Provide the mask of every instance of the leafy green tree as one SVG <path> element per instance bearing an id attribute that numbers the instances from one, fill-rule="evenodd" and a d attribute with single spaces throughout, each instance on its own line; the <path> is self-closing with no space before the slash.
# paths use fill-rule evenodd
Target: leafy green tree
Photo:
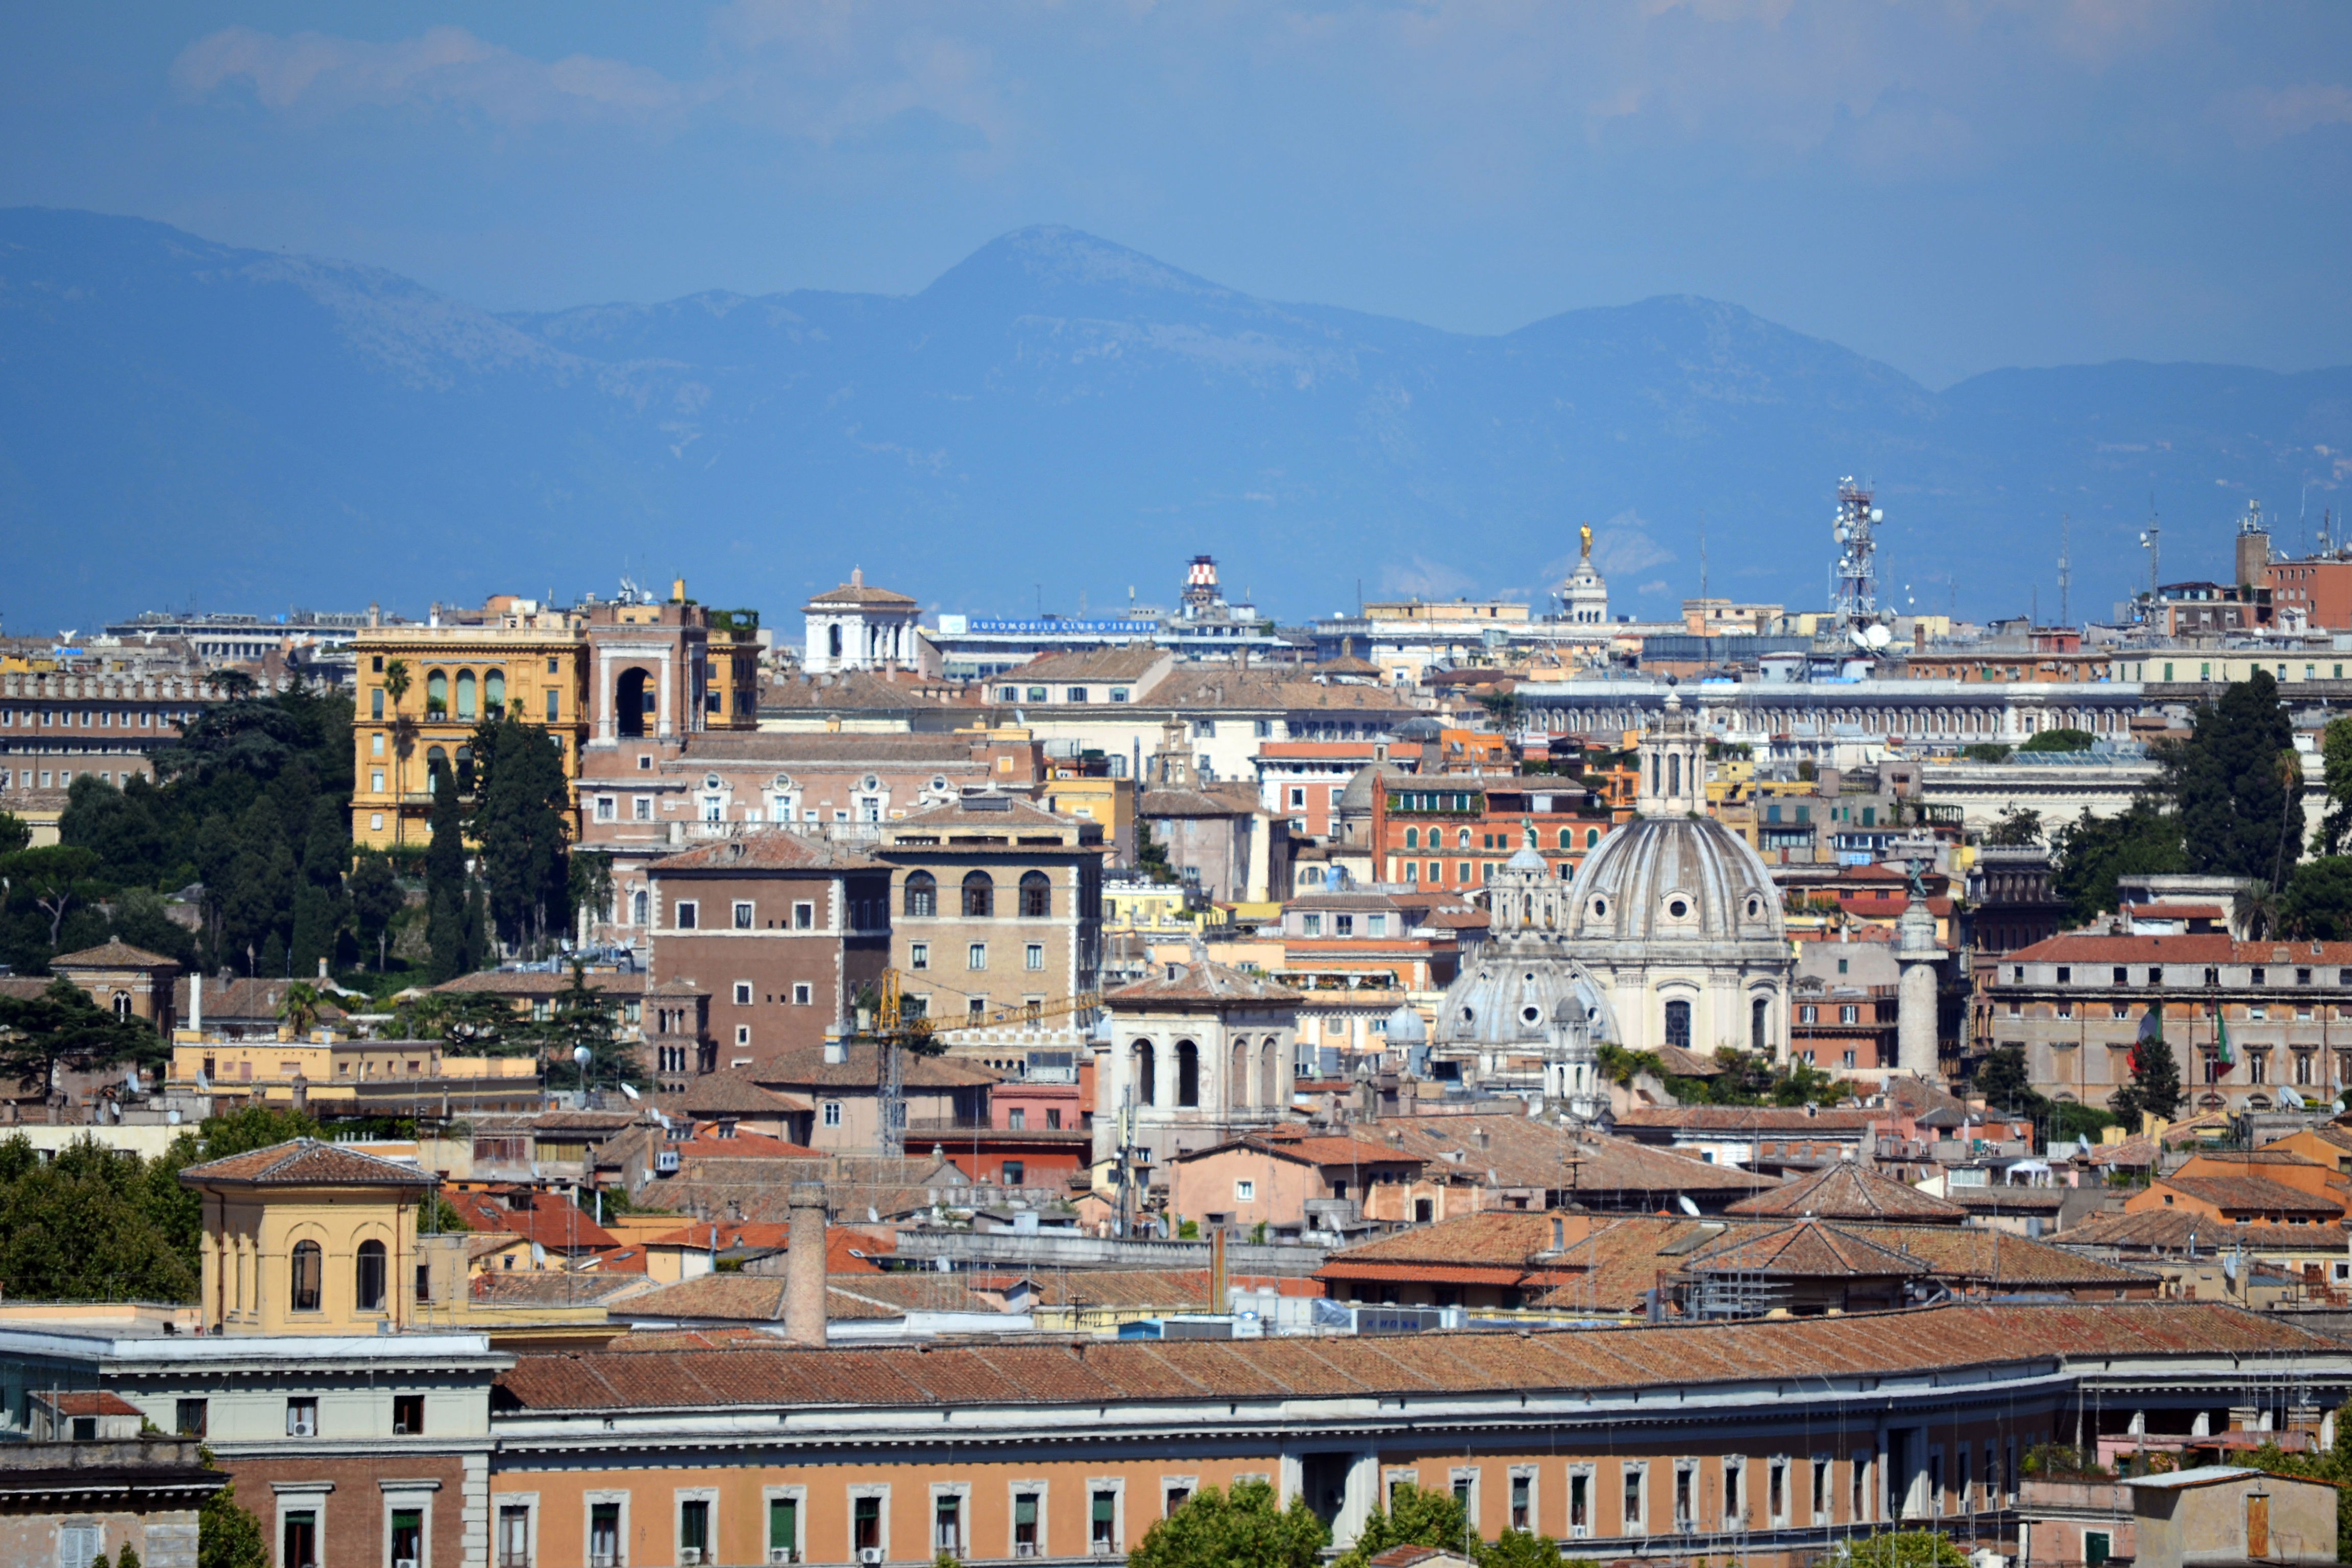
<path id="1" fill-rule="evenodd" d="M 2118 878 L 2126 874 L 2179 872 L 2189 868 L 2179 817 L 2165 809 L 2159 799 L 2143 793 L 2121 814 L 2106 818 L 2094 817 L 2086 807 L 2075 824 L 2058 829 L 2053 836 L 2053 889 L 2068 905 L 2071 921 L 2081 924 L 2116 908 Z"/>
<path id="2" fill-rule="evenodd" d="M 1449 1491 L 1421 1489 L 1402 1482 L 1393 1489 L 1386 1508 L 1373 1510 L 1353 1546 L 1337 1560 L 1336 1568 L 1365 1568 L 1371 1558 L 1395 1545 L 1415 1544 L 1465 1552 L 1473 1549 L 1477 1537 L 1469 1523 L 1464 1503 Z"/>
<path id="3" fill-rule="evenodd" d="M 512 948 L 536 950 L 568 923 L 571 888 L 568 858 L 570 789 L 560 748 L 546 731 L 508 717 L 476 729 L 475 750 L 485 770 L 473 826 L 481 848 L 481 865 L 497 935 Z"/>
<path id="4" fill-rule="evenodd" d="M 2335 1416 L 2335 1439 L 2327 1449 L 2315 1452 L 2287 1454 L 2273 1440 L 2238 1461 L 2272 1474 L 2304 1477 L 2329 1482 L 2336 1486 L 2338 1536 L 2337 1562 L 2352 1562 L 2352 1404 L 2338 1407 Z"/>
<path id="5" fill-rule="evenodd" d="M 1986 845 L 1999 847 L 2028 847 L 2042 843 L 2042 826 L 2040 814 L 2032 809 L 2012 805 L 2003 810 L 1994 826 L 1984 833 L 1983 841 Z"/>
<path id="6" fill-rule="evenodd" d="M 2128 1132 L 2138 1132 L 2143 1112 L 2168 1121 L 2178 1112 L 2183 1099 L 2178 1062 L 2172 1049 L 2163 1037 L 2160 1004 L 2151 1002 L 2129 1056 L 2129 1079 L 2109 1099 L 2109 1105 Z"/>
<path id="7" fill-rule="evenodd" d="M 2105 1129 L 2118 1124 L 2119 1119 L 2110 1111 L 2070 1100 L 2060 1100 L 2053 1103 L 2052 1136 L 2063 1141 L 2096 1142 Z"/>
<path id="8" fill-rule="evenodd" d="M 130 945 L 174 960 L 185 968 L 196 967 L 196 946 L 194 933 L 170 915 L 162 896 L 147 887 L 131 887 L 116 894 L 110 904 L 111 935 Z"/>
<path id="9" fill-rule="evenodd" d="M 29 847 L 32 837 L 32 826 L 13 813 L 0 812 L 0 856 Z"/>
<path id="10" fill-rule="evenodd" d="M 2048 1114 L 2050 1101 L 2032 1086 L 2025 1053 L 2021 1044 L 1997 1046 L 1978 1067 L 1974 1087 L 1989 1107 L 2040 1120 Z"/>
<path id="11" fill-rule="evenodd" d="M 619 1039 L 613 999 L 585 984 L 583 964 L 574 962 L 570 984 L 551 999 L 547 1019 L 524 1026 L 519 1032 L 539 1048 L 547 1080 L 551 1087 L 583 1087 L 574 1051 L 584 1046 L 591 1053 L 586 1081 L 599 1085 L 623 1081 L 637 1084 L 645 1081 L 635 1052 Z"/>
<path id="12" fill-rule="evenodd" d="M 134 1547 L 127 1541 L 121 1547 L 116 1558 L 114 1568 L 143 1568 L 142 1561 Z"/>
<path id="13" fill-rule="evenodd" d="M 0 1143 L 0 1271 L 13 1298 L 25 1300 L 184 1301 L 194 1298 L 197 1278 L 147 1213 L 144 1163 L 137 1157 L 85 1141 L 70 1144 L 44 1164 L 20 1133 Z"/>
<path id="14" fill-rule="evenodd" d="M 388 931 L 393 916 L 404 905 L 405 898 L 389 859 L 378 854 L 364 856 L 347 879 L 347 889 L 362 960 L 373 952 L 379 970 L 383 969 Z"/>
<path id="15" fill-rule="evenodd" d="M 154 792 L 142 777 L 123 790 L 87 771 L 73 782 L 58 825 L 59 843 L 90 850 L 103 867 L 107 879 L 116 884 L 151 885 L 163 874 L 166 840 L 152 807 Z"/>
<path id="16" fill-rule="evenodd" d="M 2334 942 L 2352 939 L 2352 856 L 2331 853 L 2304 862 L 2296 867 L 2279 902 L 2278 921 L 2282 932 L 2294 937 Z"/>
<path id="17" fill-rule="evenodd" d="M 1474 1547 L 1475 1559 L 1482 1568 L 1572 1568 L 1563 1563 L 1560 1545 L 1555 1539 L 1544 1534 L 1506 1529 L 1495 1541 Z"/>
<path id="18" fill-rule="evenodd" d="M 2280 887 L 2302 842 L 2303 813 L 2300 763 L 2293 745 L 2293 722 L 2271 675 L 2258 668 L 2249 680 L 2230 685 L 2216 702 L 2199 706 L 2193 717 L 2191 737 L 2168 752 L 2162 786 L 2176 803 L 2181 824 L 2187 869 L 2196 873 L 2237 876 Z"/>
<path id="19" fill-rule="evenodd" d="M 444 1040 L 465 1048 L 499 1054 L 497 1049 L 517 1027 L 516 1013 L 507 999 L 490 992 L 447 992 L 436 990 L 397 1007 L 397 1025 L 406 1037 Z"/>
<path id="20" fill-rule="evenodd" d="M 53 1090 L 60 1068 L 92 1072 L 127 1062 L 150 1067 L 167 1060 L 170 1052 L 151 1023 L 136 1017 L 122 1018 L 95 1004 L 80 988 L 62 977 L 53 980 L 37 998 L 0 996 L 0 1076 L 13 1077 L 25 1089 Z"/>
<path id="21" fill-rule="evenodd" d="M 2326 805 L 2309 850 L 2315 856 L 2332 857 L 2343 852 L 2352 833 L 2352 717 L 2332 719 L 2322 733 L 2321 751 Z"/>
<path id="22" fill-rule="evenodd" d="M 1933 1531 L 1881 1531 L 1856 1541 L 1843 1543 L 1838 1553 L 1844 1568 L 1967 1568 L 1969 1557 L 1943 1532 Z"/>
<path id="23" fill-rule="evenodd" d="M 428 766 L 433 802 L 430 816 L 431 836 L 425 861 L 428 911 L 427 941 L 431 952 L 429 973 L 437 984 L 471 971 L 466 929 L 466 905 L 468 892 L 462 806 L 454 777 L 446 763 L 436 760 Z"/>
<path id="24" fill-rule="evenodd" d="M 270 1568 L 265 1532 L 257 1517 L 236 1502 L 234 1484 L 221 1489 L 204 1503 L 199 1512 L 198 1568 Z"/>
<path id="25" fill-rule="evenodd" d="M 2097 738 L 2090 731 L 2069 728 L 2059 728 L 2039 731 L 2028 739 L 2019 749 L 2026 752 L 2075 752 L 2090 751 Z"/>
<path id="26" fill-rule="evenodd" d="M 2000 742 L 1975 742 L 1961 747 L 1961 755 L 1968 760 L 1993 763 L 2007 763 L 2013 753 L 2011 747 Z"/>
<path id="27" fill-rule="evenodd" d="M 1329 1540 L 1328 1529 L 1300 1497 L 1286 1509 L 1278 1509 L 1273 1487 L 1263 1479 L 1238 1482 L 1228 1494 L 1213 1486 L 1197 1490 L 1171 1514 L 1154 1523 L 1129 1557 L 1129 1568 L 1316 1568 Z"/>
<path id="28" fill-rule="evenodd" d="M 58 952 L 61 930 L 68 910 L 96 893 L 90 882 L 100 863 L 97 855 L 88 848 L 63 844 L 20 850 L 0 858 L 0 883 L 5 885 L 10 898 L 24 897 L 47 919 L 47 951 L 42 961 Z"/>

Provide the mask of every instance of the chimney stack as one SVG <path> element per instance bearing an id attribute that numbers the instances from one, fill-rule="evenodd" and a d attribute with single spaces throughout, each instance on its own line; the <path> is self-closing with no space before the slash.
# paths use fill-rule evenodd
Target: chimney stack
<path id="1" fill-rule="evenodd" d="M 826 1345 L 826 1203 L 824 1184 L 818 1182 L 794 1182 L 789 1193 L 789 1234 L 786 1265 L 785 1313 L 786 1340 L 793 1344 L 819 1347 Z"/>

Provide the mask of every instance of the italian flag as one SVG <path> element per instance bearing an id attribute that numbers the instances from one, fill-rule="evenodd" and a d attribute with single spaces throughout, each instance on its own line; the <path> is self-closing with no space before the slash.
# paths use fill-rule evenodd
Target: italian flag
<path id="1" fill-rule="evenodd" d="M 2218 1004 L 2214 1015 L 2216 1039 L 2215 1061 L 2217 1073 L 2226 1074 L 2234 1065 L 2235 1056 L 2227 1033 L 2226 1021 Z"/>

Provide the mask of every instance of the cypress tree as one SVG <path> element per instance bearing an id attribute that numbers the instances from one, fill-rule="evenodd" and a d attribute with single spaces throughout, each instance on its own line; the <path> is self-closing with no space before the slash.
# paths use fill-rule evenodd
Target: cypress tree
<path id="1" fill-rule="evenodd" d="M 2302 847 L 2304 825 L 2300 765 L 2293 748 L 2293 725 L 2272 675 L 2258 668 L 2249 680 L 2230 685 L 2214 704 L 2200 706 L 2194 716 L 2192 737 L 2171 757 L 2167 782 L 2178 803 L 2188 868 L 2192 872 L 2249 878 L 2275 889 L 2283 884 Z"/>

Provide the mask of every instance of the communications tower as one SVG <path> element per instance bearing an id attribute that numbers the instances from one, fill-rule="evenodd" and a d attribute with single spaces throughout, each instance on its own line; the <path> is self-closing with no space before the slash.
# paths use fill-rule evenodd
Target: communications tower
<path id="1" fill-rule="evenodd" d="M 1833 534 L 1842 550 L 1837 567 L 1834 609 L 1850 627 L 1875 619 L 1877 613 L 1874 525 L 1883 520 L 1883 510 L 1874 508 L 1874 494 L 1849 476 L 1840 481 Z"/>

